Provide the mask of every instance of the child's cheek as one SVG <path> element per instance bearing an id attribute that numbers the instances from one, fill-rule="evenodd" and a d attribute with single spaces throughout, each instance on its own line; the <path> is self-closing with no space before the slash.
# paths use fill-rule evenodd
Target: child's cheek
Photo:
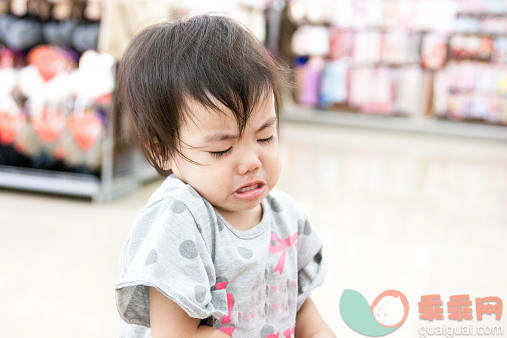
<path id="1" fill-rule="evenodd" d="M 271 187 L 274 187 L 278 181 L 281 171 L 282 162 L 281 157 L 279 152 L 277 151 L 276 153 L 272 155 L 273 157 L 270 162 L 270 167 L 266 169 L 269 171 L 269 172 L 271 184 L 270 183 Z"/>

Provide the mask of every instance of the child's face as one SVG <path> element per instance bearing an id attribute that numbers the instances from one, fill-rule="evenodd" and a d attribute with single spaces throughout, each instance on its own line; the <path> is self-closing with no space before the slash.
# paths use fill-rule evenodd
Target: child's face
<path id="1" fill-rule="evenodd" d="M 224 107 L 224 115 L 195 104 L 191 106 L 193 118 L 187 118 L 180 128 L 180 138 L 182 142 L 180 150 L 184 156 L 200 164 L 193 164 L 177 155 L 169 164 L 176 177 L 189 184 L 202 196 L 212 204 L 230 223 L 232 218 L 237 221 L 253 213 L 260 212 L 260 203 L 277 183 L 279 177 L 281 164 L 279 153 L 279 148 L 274 98 L 272 95 L 255 107 L 242 135 L 238 139 L 238 125 L 231 111 Z M 252 190 L 243 189 L 245 186 Z"/>

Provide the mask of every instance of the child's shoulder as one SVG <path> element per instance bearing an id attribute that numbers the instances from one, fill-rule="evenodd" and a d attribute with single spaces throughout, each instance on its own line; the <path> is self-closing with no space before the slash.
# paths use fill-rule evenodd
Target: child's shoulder
<path id="1" fill-rule="evenodd" d="M 134 238 L 136 243 L 141 241 L 152 232 L 154 238 L 162 236 L 160 234 L 172 233 L 175 237 L 177 234 L 182 235 L 199 231 L 205 240 L 209 242 L 211 222 L 209 217 L 210 205 L 189 185 L 172 175 L 165 179 L 159 188 L 155 190 L 146 203 L 138 212 L 134 220 L 129 233 L 129 238 Z"/>
<path id="2" fill-rule="evenodd" d="M 165 226 L 163 227 L 176 226 L 182 224 L 195 224 L 201 232 L 203 228 L 209 228 L 209 214 L 212 207 L 189 185 L 172 175 L 164 180 L 159 188 L 154 191 L 146 203 L 138 212 L 134 221 L 133 230 L 137 228 L 151 228 L 158 224 Z"/>
<path id="3" fill-rule="evenodd" d="M 202 197 L 189 185 L 172 175 L 169 175 L 162 183 L 152 194 L 144 206 L 139 213 L 143 213 L 150 209 L 164 205 L 171 204 L 182 204 L 186 207 L 195 206 L 195 204 L 201 205 L 203 202 Z"/>
<path id="4" fill-rule="evenodd" d="M 289 212 L 298 214 L 302 212 L 302 209 L 299 203 L 291 196 L 285 192 L 277 188 L 273 188 L 270 192 L 266 198 L 268 202 L 272 209 L 276 212 L 280 212 L 284 210 Z"/>

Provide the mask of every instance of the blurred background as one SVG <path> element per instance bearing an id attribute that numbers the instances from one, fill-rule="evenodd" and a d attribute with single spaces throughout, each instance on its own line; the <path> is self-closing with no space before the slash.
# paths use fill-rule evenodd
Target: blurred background
<path id="1" fill-rule="evenodd" d="M 161 178 L 147 165 L 131 139 L 132 131 L 120 112 L 112 109 L 116 67 L 126 46 L 135 33 L 153 22 L 207 12 L 224 13 L 244 23 L 266 46 L 273 55 L 290 67 L 295 87 L 287 91 L 281 118 L 282 173 L 278 187 L 300 201 L 322 239 L 329 262 L 328 279 L 311 295 L 323 316 L 339 337 L 364 337 L 347 326 L 340 314 L 340 295 L 348 288 L 362 293 L 370 304 L 383 290 L 396 289 L 408 296 L 409 312 L 405 323 L 389 337 L 418 337 L 428 327 L 502 327 L 501 336 L 507 335 L 507 317 L 477 319 L 474 298 L 497 296 L 507 302 L 507 0 L 234 0 L 222 1 L 128 0 L 0 0 L 0 324 L 2 337 L 116 337 L 119 319 L 114 302 L 114 286 L 118 278 L 118 258 L 134 217 L 161 182 Z M 474 319 L 463 321 L 450 320 L 446 304 L 452 295 L 470 295 Z M 418 318 L 421 295 L 439 294 L 443 302 L 444 320 L 429 321 Z"/>

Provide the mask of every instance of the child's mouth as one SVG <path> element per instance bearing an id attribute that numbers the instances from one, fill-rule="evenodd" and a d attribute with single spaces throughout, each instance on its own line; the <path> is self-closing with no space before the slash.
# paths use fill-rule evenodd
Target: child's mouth
<path id="1" fill-rule="evenodd" d="M 233 195 L 234 197 L 239 199 L 248 200 L 257 198 L 262 195 L 265 190 L 265 185 L 261 183 L 256 183 L 251 185 L 243 187 L 234 192 Z"/>

